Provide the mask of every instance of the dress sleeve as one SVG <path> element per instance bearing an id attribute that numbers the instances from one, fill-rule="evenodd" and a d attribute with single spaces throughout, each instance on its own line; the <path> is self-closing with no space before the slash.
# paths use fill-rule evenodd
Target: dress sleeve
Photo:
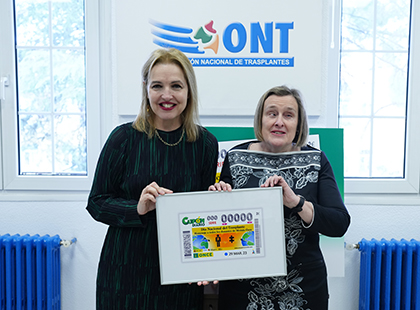
<path id="1" fill-rule="evenodd" d="M 318 180 L 317 201 L 316 203 L 312 202 L 314 206 L 314 220 L 309 230 L 318 232 L 326 236 L 333 237 L 340 237 L 344 235 L 350 224 L 350 216 L 344 204 L 335 179 L 332 167 L 324 153 L 322 151 L 321 166 Z"/>
<path id="2" fill-rule="evenodd" d="M 217 167 L 218 157 L 218 153 L 219 149 L 218 146 L 218 142 L 215 136 L 205 129 L 204 130 L 204 149 L 202 177 L 203 191 L 206 191 L 210 185 L 213 185 L 215 181 Z"/>
<path id="3" fill-rule="evenodd" d="M 125 160 L 127 151 L 128 135 L 124 127 L 120 126 L 113 130 L 107 140 L 102 150 L 98 160 L 94 178 L 88 199 L 87 210 L 95 220 L 112 226 L 127 227 L 140 226 L 144 225 L 148 218 L 148 214 L 139 217 L 137 210 L 137 200 L 125 198 L 120 186 L 123 175 L 123 169 L 125 166 Z"/>

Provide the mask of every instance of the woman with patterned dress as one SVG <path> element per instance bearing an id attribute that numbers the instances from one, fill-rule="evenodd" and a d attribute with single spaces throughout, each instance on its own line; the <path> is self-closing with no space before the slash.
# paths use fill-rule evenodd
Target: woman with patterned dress
<path id="1" fill-rule="evenodd" d="M 160 49 L 153 52 L 143 68 L 143 95 L 140 113 L 134 122 L 121 125 L 113 130 L 101 151 L 88 201 L 87 209 L 94 219 L 109 225 L 100 257 L 97 276 L 97 310 L 140 309 L 183 309 L 202 309 L 203 287 L 195 284 L 161 285 L 160 280 L 156 215 L 156 197 L 174 192 L 200 191 L 205 190 L 214 183 L 218 156 L 218 142 L 210 132 L 198 125 L 197 85 L 192 65 L 183 53 L 175 49 Z"/>
<path id="2" fill-rule="evenodd" d="M 257 140 L 240 144 L 229 151 L 224 162 L 219 183 L 210 186 L 209 190 L 230 191 L 234 189 L 260 187 L 283 186 L 284 218 L 286 248 L 287 276 L 221 281 L 219 285 L 219 310 L 237 309 L 256 310 L 328 310 L 328 294 L 326 266 L 319 245 L 319 234 L 334 237 L 342 237 L 350 224 L 350 217 L 342 200 L 330 163 L 322 151 L 305 145 L 308 134 L 308 124 L 300 93 L 285 86 L 269 89 L 261 98 L 258 104 L 254 120 L 254 129 Z"/>

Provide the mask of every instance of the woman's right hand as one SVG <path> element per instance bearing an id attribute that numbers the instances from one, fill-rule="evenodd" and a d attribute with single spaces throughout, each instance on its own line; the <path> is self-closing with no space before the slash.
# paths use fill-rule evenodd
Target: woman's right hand
<path id="1" fill-rule="evenodd" d="M 231 192 L 232 190 L 232 188 L 230 184 L 222 181 L 218 182 L 220 183 L 216 183 L 213 185 L 209 186 L 208 190 L 211 191 L 227 191 Z"/>
<path id="2" fill-rule="evenodd" d="M 137 211 L 139 215 L 143 215 L 155 209 L 156 209 L 156 199 L 159 195 L 163 195 L 171 193 L 173 193 L 173 191 L 159 186 L 156 182 L 152 182 L 152 183 L 145 187 L 142 192 L 137 206 Z"/>

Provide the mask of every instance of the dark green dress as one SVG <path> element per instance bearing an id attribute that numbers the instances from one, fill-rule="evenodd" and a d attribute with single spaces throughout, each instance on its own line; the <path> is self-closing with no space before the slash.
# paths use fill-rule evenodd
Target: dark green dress
<path id="1" fill-rule="evenodd" d="M 109 225 L 100 258 L 97 279 L 97 310 L 110 309 L 114 310 L 123 309 L 201 309 L 203 292 L 197 284 L 160 285 L 156 214 L 155 210 L 140 217 L 137 212 L 137 204 L 142 190 L 154 180 L 158 185 L 177 192 L 198 191 L 207 190 L 209 185 L 214 184 L 218 154 L 218 144 L 216 138 L 202 127 L 199 139 L 193 143 L 187 142 L 186 135 L 177 146 L 166 146 L 156 137 L 148 139 L 147 135 L 136 130 L 128 123 L 119 126 L 113 130 L 101 152 L 88 202 L 87 209 L 94 219 Z M 167 143 L 175 143 L 181 138 L 182 128 L 169 132 L 158 131 L 160 135 Z"/>

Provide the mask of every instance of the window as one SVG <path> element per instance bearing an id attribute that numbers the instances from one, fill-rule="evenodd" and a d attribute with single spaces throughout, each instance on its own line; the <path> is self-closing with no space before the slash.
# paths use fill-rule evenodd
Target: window
<path id="1" fill-rule="evenodd" d="M 418 104 L 418 97 L 413 96 L 413 86 L 418 78 L 413 69 L 415 62 L 414 42 L 420 40 L 413 25 L 418 9 L 413 6 L 410 0 L 393 1 L 389 0 L 373 0 L 365 1 L 342 0 L 340 87 L 339 102 L 339 126 L 344 129 L 344 141 L 346 192 L 351 193 L 361 192 L 370 193 L 418 193 L 419 185 L 419 165 L 413 159 L 418 152 L 418 147 L 414 145 L 412 136 L 418 126 L 413 121 L 412 115 Z"/>
<path id="2" fill-rule="evenodd" d="M 8 0 L 0 3 L 2 25 L 0 32 L 5 41 L 1 50 L 0 72 L 3 80 L 2 95 L 2 114 L 4 190 L 24 189 L 51 190 L 89 190 L 95 165 L 95 156 L 87 156 L 88 153 L 97 154 L 99 149 L 99 138 L 98 81 L 98 48 L 97 44 L 98 20 L 98 7 L 94 0 Z"/>

